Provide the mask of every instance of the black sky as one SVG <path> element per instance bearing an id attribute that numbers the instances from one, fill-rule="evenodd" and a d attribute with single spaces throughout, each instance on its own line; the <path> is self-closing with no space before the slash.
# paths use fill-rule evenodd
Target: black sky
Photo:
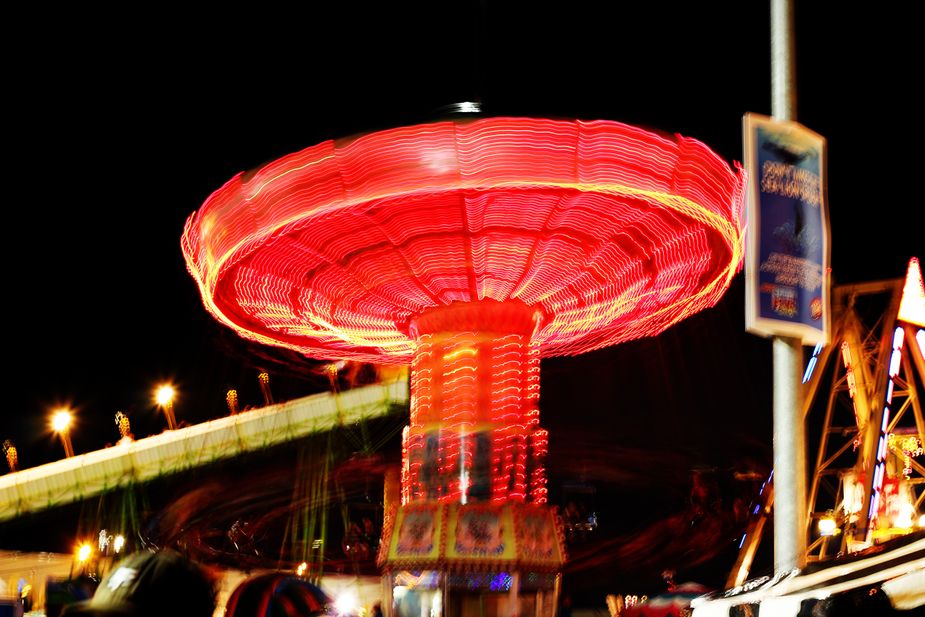
<path id="1" fill-rule="evenodd" d="M 80 453 L 115 441 L 114 412 L 128 411 L 138 437 L 164 428 L 150 398 L 154 383 L 171 378 L 181 390 L 175 413 L 190 423 L 223 415 L 227 388 L 238 387 L 244 404 L 260 404 L 256 367 L 267 366 L 279 398 L 323 390 L 326 383 L 305 359 L 283 369 L 210 320 L 182 260 L 179 242 L 184 220 L 232 175 L 326 139 L 436 118 L 443 106 L 465 100 L 481 100 L 486 115 L 529 115 L 617 120 L 698 138 L 729 161 L 742 161 L 741 120 L 744 112 L 771 113 L 768 2 L 650 3 L 579 2 L 463 2 L 437 9 L 430 3 L 389 3 L 386 9 L 359 5 L 298 15 L 251 8 L 197 19 L 181 13 L 95 14 L 84 8 L 54 15 L 28 15 L 17 24 L 24 44 L 7 61 L 4 141 L 6 148 L 6 401 L 0 412 L 0 439 L 13 439 L 27 468 L 61 457 L 60 446 L 46 429 L 48 410 L 67 402 L 80 413 L 73 443 Z M 685 494 L 688 469 L 697 466 L 770 466 L 770 343 L 744 332 L 742 274 L 719 305 L 657 337 L 578 357 L 544 360 L 542 410 L 554 451 L 582 451 L 562 473 L 591 479 L 644 515 Z M 833 280 L 840 283 L 901 277 L 909 257 L 922 252 L 922 209 L 909 148 L 915 142 L 921 48 L 911 37 L 911 20 L 871 8 L 862 15 L 837 3 L 803 2 L 797 9 L 797 120 L 828 138 Z M 619 453 L 617 469 L 594 466 L 595 447 Z"/>

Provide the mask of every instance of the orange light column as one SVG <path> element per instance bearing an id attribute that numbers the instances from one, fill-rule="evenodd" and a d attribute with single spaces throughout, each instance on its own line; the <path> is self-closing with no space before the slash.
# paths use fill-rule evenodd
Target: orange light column
<path id="1" fill-rule="evenodd" d="M 411 422 L 404 439 L 403 501 L 498 502 L 509 500 L 525 501 L 540 494 L 534 487 L 546 475 L 536 454 L 545 453 L 545 440 L 537 440 L 534 434 L 538 430 L 539 354 L 530 339 L 543 320 L 541 312 L 520 302 L 482 301 L 447 305 L 424 312 L 410 326 L 416 345 L 411 374 Z"/>

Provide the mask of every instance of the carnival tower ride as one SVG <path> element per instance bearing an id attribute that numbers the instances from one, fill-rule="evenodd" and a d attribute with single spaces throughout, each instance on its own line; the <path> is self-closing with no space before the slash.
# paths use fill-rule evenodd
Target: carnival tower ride
<path id="1" fill-rule="evenodd" d="M 398 613 L 411 595 L 451 614 L 464 612 L 473 592 L 484 610 L 486 598 L 496 593 L 493 613 L 550 614 L 565 553 L 552 508 L 546 505 L 545 471 L 546 433 L 538 425 L 540 357 L 578 354 L 657 333 L 718 301 L 741 265 L 743 246 L 742 203 L 744 176 L 695 139 L 662 135 L 615 122 L 500 117 L 445 121 L 386 130 L 308 148 L 231 179 L 188 219 L 181 242 L 186 262 L 210 314 L 248 339 L 293 349 L 315 358 L 410 364 L 411 414 L 404 438 L 400 505 L 386 523 L 380 555 Z"/>

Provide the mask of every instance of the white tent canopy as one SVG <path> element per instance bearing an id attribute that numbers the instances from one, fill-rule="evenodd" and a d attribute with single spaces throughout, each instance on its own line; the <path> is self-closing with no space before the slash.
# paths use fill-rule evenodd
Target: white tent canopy
<path id="1" fill-rule="evenodd" d="M 797 617 L 804 602 L 825 602 L 840 595 L 863 590 L 867 596 L 870 589 L 882 590 L 893 608 L 903 610 L 925 606 L 925 532 L 918 533 L 873 547 L 850 557 L 819 564 L 819 569 L 802 572 L 797 570 L 747 582 L 741 586 L 721 593 L 704 596 L 692 601 L 693 617 L 724 617 L 742 613 L 741 607 L 750 606 L 753 613 L 781 617 Z M 812 614 L 827 615 L 821 608 Z"/>

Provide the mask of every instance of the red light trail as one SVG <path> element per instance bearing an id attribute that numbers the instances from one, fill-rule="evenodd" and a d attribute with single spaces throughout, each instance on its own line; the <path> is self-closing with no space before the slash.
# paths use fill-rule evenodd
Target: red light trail
<path id="1" fill-rule="evenodd" d="M 245 338 L 298 350 L 311 357 L 407 364 L 416 346 L 407 325 L 427 308 L 477 300 L 518 301 L 539 311 L 542 321 L 532 339 L 546 356 L 578 354 L 661 332 L 682 319 L 716 303 L 741 265 L 743 232 L 741 218 L 744 172 L 732 169 L 698 140 L 668 137 L 619 123 L 513 118 L 488 118 L 466 122 L 444 122 L 392 129 L 341 142 L 328 141 L 277 160 L 252 173 L 238 175 L 211 196 L 187 221 L 182 240 L 184 256 L 210 313 Z"/>
<path id="2" fill-rule="evenodd" d="M 297 350 L 311 357 L 411 364 L 411 425 L 403 432 L 402 502 L 484 503 L 486 515 L 498 524 L 512 504 L 546 503 L 547 432 L 539 427 L 539 357 L 577 354 L 656 334 L 719 300 L 742 263 L 744 171 L 731 168 L 698 140 L 668 137 L 619 123 L 513 118 L 487 118 L 410 126 L 319 144 L 232 179 L 188 219 L 182 239 L 183 254 L 209 312 L 244 337 Z M 435 520 L 424 526 L 417 518 L 439 516 L 432 508 L 416 515 L 408 505 L 395 525 L 396 544 L 384 538 L 381 559 L 392 564 L 443 562 L 459 545 L 478 552 L 471 538 L 453 547 L 447 538 L 417 538 L 439 528 Z M 555 567 L 565 561 L 561 549 L 544 551 L 536 564 Z M 524 567 L 535 560 L 526 544 L 508 556 Z M 550 512 L 537 505 L 536 524 L 551 529 Z"/>

